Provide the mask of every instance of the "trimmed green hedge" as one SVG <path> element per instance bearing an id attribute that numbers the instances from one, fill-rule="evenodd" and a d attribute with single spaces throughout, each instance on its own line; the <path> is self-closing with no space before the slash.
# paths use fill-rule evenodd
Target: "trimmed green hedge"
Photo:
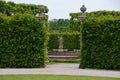
<path id="1" fill-rule="evenodd" d="M 47 32 L 45 27 L 43 27 L 43 22 L 39 20 L 34 16 L 29 14 L 15 14 L 15 15 L 11 17 L 5 16 L 7 15 L 0 14 L 0 68 L 30 68 L 45 67 L 45 56 L 47 48 L 47 44 L 46 46 L 48 39 Z"/>
<path id="2" fill-rule="evenodd" d="M 58 32 L 52 32 L 48 35 L 50 35 L 49 43 L 48 47 L 49 45 L 49 51 L 52 51 L 52 49 L 58 49 L 59 47 L 59 42 L 58 39 L 59 41 L 59 36 L 62 35 L 63 35 L 63 49 L 68 49 L 68 51 L 73 51 L 75 49 L 79 49 L 79 39 L 80 41 L 79 36 L 79 32 L 75 31 L 73 32 L 60 32 L 62 33 Z"/>
<path id="3" fill-rule="evenodd" d="M 27 4 L 23 3 L 17 4 L 13 2 L 9 1 L 7 2 L 4 0 L 0 0 L 0 13 L 6 14 L 7 16 L 11 16 L 12 14 L 21 13 L 21 14 L 24 13 L 28 13 L 33 15 L 37 15 L 35 14 L 40 13 L 40 10 L 39 10 L 42 5 L 31 4 Z M 45 7 L 45 13 L 49 12 L 48 11 L 48 9 L 46 5 Z"/>
<path id="4" fill-rule="evenodd" d="M 83 35 L 83 48 L 81 56 L 80 67 L 81 68 L 90 68 L 105 69 L 120 70 L 120 17 L 115 18 L 111 17 L 111 18 L 104 17 L 103 19 L 89 19 L 84 22 Z"/>
<path id="5" fill-rule="evenodd" d="M 120 49 L 120 30 L 120 11 L 96 11 L 94 12 L 86 13 L 86 14 L 88 17 L 88 19 L 82 21 L 83 23 L 83 47 L 81 55 L 80 68 L 90 68 L 101 69 L 105 69 L 120 70 Z M 70 21 L 70 26 L 71 30 L 78 31 L 80 28 L 80 21 L 75 19 L 82 13 L 70 13 L 71 18 Z"/>
<path id="6" fill-rule="evenodd" d="M 55 32 L 51 32 L 50 34 L 49 32 L 49 39 L 48 46 L 48 50 L 51 51 L 54 49 L 58 49 L 59 45 L 58 38 L 59 40 L 59 33 Z"/>
<path id="7" fill-rule="evenodd" d="M 68 32 L 70 33 L 63 34 L 63 38 L 64 42 L 63 41 L 64 46 L 63 47 L 64 49 L 68 49 L 68 51 L 73 51 L 75 49 L 80 49 L 80 35 L 79 37 L 80 33 L 78 32 Z"/>

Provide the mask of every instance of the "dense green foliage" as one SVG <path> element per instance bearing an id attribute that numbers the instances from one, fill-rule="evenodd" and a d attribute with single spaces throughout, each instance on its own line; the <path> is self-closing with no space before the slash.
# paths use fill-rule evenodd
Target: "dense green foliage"
<path id="1" fill-rule="evenodd" d="M 120 12 L 110 11 L 100 11 L 96 12 L 88 13 L 89 16 L 92 16 L 92 18 L 90 17 L 86 20 L 83 21 L 83 49 L 81 55 L 80 67 L 83 68 L 90 68 L 105 69 L 120 70 L 120 49 L 120 30 Z M 72 14 L 71 23 L 71 29 L 77 30 L 78 26 L 80 27 L 80 21 L 75 21 L 74 19 L 77 17 L 78 13 L 74 14 Z M 72 26 L 73 25 L 75 26 Z"/>
<path id="2" fill-rule="evenodd" d="M 22 67 L 28 68 L 41 67 L 45 67 L 45 62 L 47 55 L 47 49 L 48 37 L 47 30 L 48 32 L 47 16 L 43 17 L 43 18 L 39 20 L 34 16 L 38 13 L 40 13 L 40 11 L 39 9 L 41 5 L 27 4 L 16 4 L 13 2 L 5 2 L 4 0 L 0 0 L 0 67 L 3 68 L 11 67 L 12 68 L 24 68 Z M 46 13 L 48 10 L 46 6 L 46 8 Z M 13 14 L 15 15 L 12 15 Z"/>
<path id="3" fill-rule="evenodd" d="M 105 19 L 99 20 L 95 19 L 93 20 L 89 20 L 89 21 L 85 23 L 83 31 L 83 50 L 81 56 L 81 67 L 84 68 L 84 67 L 89 68 L 107 69 L 115 69 L 120 70 L 120 49 L 119 51 L 120 47 L 120 35 L 119 37 L 120 33 L 120 18 L 118 19 Z"/>
<path id="4" fill-rule="evenodd" d="M 110 17 L 115 18 L 120 16 L 120 12 L 118 11 L 96 11 L 94 12 L 86 13 L 86 14 L 88 17 L 88 19 L 95 19 L 93 18 L 101 19 L 105 17 L 108 18 L 112 18 Z M 69 26 L 71 30 L 79 31 L 80 29 L 80 24 L 78 18 L 79 15 L 80 17 L 81 13 L 70 13 L 71 18 L 70 21 L 70 25 Z"/>
<path id="5" fill-rule="evenodd" d="M 52 32 L 50 33 L 49 46 L 48 44 L 50 52 L 52 49 L 58 49 L 59 47 L 59 36 L 62 35 L 63 37 L 63 49 L 68 49 L 69 51 L 73 51 L 75 49 L 79 49 L 79 32 L 60 32 L 62 33 L 58 32 L 54 31 L 56 32 Z"/>
<path id="6" fill-rule="evenodd" d="M 59 33 L 55 32 L 51 32 L 50 34 L 49 32 L 49 37 L 48 48 L 49 46 L 48 50 L 51 51 L 53 50 L 51 49 L 58 49 L 59 45 L 58 38 L 59 40 Z"/>
<path id="7" fill-rule="evenodd" d="M 26 4 L 20 3 L 22 4 L 16 4 L 13 2 L 5 2 L 4 0 L 0 0 L 0 13 L 1 13 L 5 14 L 9 16 L 13 14 L 20 13 L 27 13 L 37 15 L 35 14 L 40 13 L 40 10 L 39 9 L 41 5 L 30 4 Z M 46 14 L 48 12 L 48 8 L 46 6 Z"/>
<path id="8" fill-rule="evenodd" d="M 5 67 L 15 67 L 20 68 L 24 67 L 28 68 L 27 67 L 31 68 L 36 67 L 44 67 L 45 61 L 45 55 L 47 48 L 46 43 L 47 45 L 47 34 L 46 30 L 47 30 L 43 25 L 42 21 L 38 20 L 34 15 L 26 14 L 15 14 L 15 15 L 11 17 L 5 16 L 7 15 L 0 14 L 0 67 L 4 68 Z"/>
<path id="9" fill-rule="evenodd" d="M 63 34 L 63 42 L 64 40 L 63 44 L 64 46 L 63 47 L 64 49 L 68 49 L 68 51 L 73 51 L 74 49 L 78 49 L 79 51 L 80 47 L 80 43 L 79 45 L 80 41 L 80 36 L 79 38 L 80 33 L 78 32 L 68 32 L 65 34 Z"/>
<path id="10" fill-rule="evenodd" d="M 65 28 L 64 31 L 69 25 L 69 20 L 67 19 L 54 19 L 49 21 L 50 30 L 59 30 Z"/>

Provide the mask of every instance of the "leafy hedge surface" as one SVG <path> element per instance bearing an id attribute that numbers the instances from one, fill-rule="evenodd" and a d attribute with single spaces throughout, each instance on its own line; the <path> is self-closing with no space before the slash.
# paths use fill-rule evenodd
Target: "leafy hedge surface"
<path id="1" fill-rule="evenodd" d="M 120 70 L 120 17 L 116 17 L 118 18 L 111 18 L 95 19 L 91 19 L 87 20 L 84 22 L 83 35 L 83 48 L 81 56 L 81 60 L 80 67 L 83 68 L 90 68 L 105 69 Z"/>
<path id="2" fill-rule="evenodd" d="M 90 12 L 85 14 L 87 15 L 89 19 L 95 18 L 99 19 L 103 19 L 104 17 L 108 18 L 108 19 L 112 17 L 112 18 L 116 18 L 120 16 L 120 11 L 93 11 L 95 12 Z M 81 15 L 81 13 L 70 13 L 71 18 L 70 19 L 70 26 L 71 30 L 78 31 L 79 31 L 80 27 L 79 24 L 79 20 L 75 20 L 79 18 L 77 17 Z"/>
<path id="3" fill-rule="evenodd" d="M 70 33 L 72 32 L 64 34 L 63 35 L 63 41 L 64 39 L 63 45 L 64 45 L 63 47 L 64 49 L 68 49 L 68 51 L 73 51 L 75 49 L 80 49 L 80 36 L 79 38 L 80 33 L 78 32 L 74 32 Z"/>
<path id="4" fill-rule="evenodd" d="M 38 20 L 35 16 L 28 14 L 15 14 L 15 15 L 11 17 L 7 17 L 6 15 L 0 14 L 0 67 L 3 68 L 9 68 L 7 67 L 14 68 L 29 68 L 42 67 L 46 66 L 44 65 L 45 59 L 45 53 L 47 48 L 46 45 L 47 39 L 47 35 L 46 28 L 43 27 L 43 25 L 42 21 Z"/>
<path id="5" fill-rule="evenodd" d="M 0 0 L 0 13 L 7 14 L 5 15 L 11 16 L 13 12 L 13 14 L 19 13 L 23 14 L 21 13 L 28 13 L 33 15 L 37 15 L 35 14 L 40 13 L 40 10 L 39 10 L 42 5 L 30 4 L 26 4 L 22 3 L 18 4 L 15 3 L 10 1 L 6 2 L 5 0 Z M 47 14 L 48 10 L 47 6 L 45 6 L 45 7 L 45 11 Z"/>
<path id="6" fill-rule="evenodd" d="M 52 32 L 50 33 L 49 46 L 48 44 L 49 48 L 49 51 L 52 51 L 52 49 L 58 49 L 59 47 L 59 42 L 58 39 L 59 41 L 59 36 L 62 35 L 63 35 L 63 47 L 64 49 L 68 49 L 69 51 L 73 51 L 73 49 L 79 49 L 79 39 L 80 41 L 79 36 L 79 32 L 75 31 L 76 32 L 60 32 L 62 33 L 58 32 Z"/>
<path id="7" fill-rule="evenodd" d="M 59 40 L 59 33 L 55 32 L 53 32 L 49 34 L 49 39 L 48 46 L 48 50 L 51 51 L 54 49 L 58 49 L 59 45 L 58 38 Z"/>

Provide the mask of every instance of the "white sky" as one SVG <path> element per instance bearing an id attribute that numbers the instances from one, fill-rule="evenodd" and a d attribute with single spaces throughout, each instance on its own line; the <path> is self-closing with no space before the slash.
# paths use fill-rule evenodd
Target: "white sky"
<path id="1" fill-rule="evenodd" d="M 57 19 L 62 18 L 67 19 L 65 18 L 70 18 L 69 13 L 74 12 L 80 12 L 80 7 L 84 4 L 87 8 L 87 12 L 102 10 L 111 10 L 120 11 L 120 0 L 4 0 L 7 1 L 12 1 L 16 3 L 21 3 L 36 4 L 40 4 L 40 5 L 42 4 L 48 7 L 49 9 L 48 16 L 49 14 L 49 19 Z"/>

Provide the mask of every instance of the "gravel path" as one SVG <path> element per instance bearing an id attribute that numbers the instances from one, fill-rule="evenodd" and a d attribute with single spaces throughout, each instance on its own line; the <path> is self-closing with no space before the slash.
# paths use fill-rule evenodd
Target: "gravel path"
<path id="1" fill-rule="evenodd" d="M 14 68 L 10 68 L 0 69 L 0 75 L 13 74 L 55 74 L 70 75 L 78 75 L 93 76 L 98 76 L 109 77 L 113 77 L 120 78 L 120 71 L 103 70 L 88 69 L 80 69 L 78 68 L 79 64 L 73 64 L 59 63 L 60 64 L 55 64 L 47 65 L 46 68 L 16 68 L 18 69 Z"/>

